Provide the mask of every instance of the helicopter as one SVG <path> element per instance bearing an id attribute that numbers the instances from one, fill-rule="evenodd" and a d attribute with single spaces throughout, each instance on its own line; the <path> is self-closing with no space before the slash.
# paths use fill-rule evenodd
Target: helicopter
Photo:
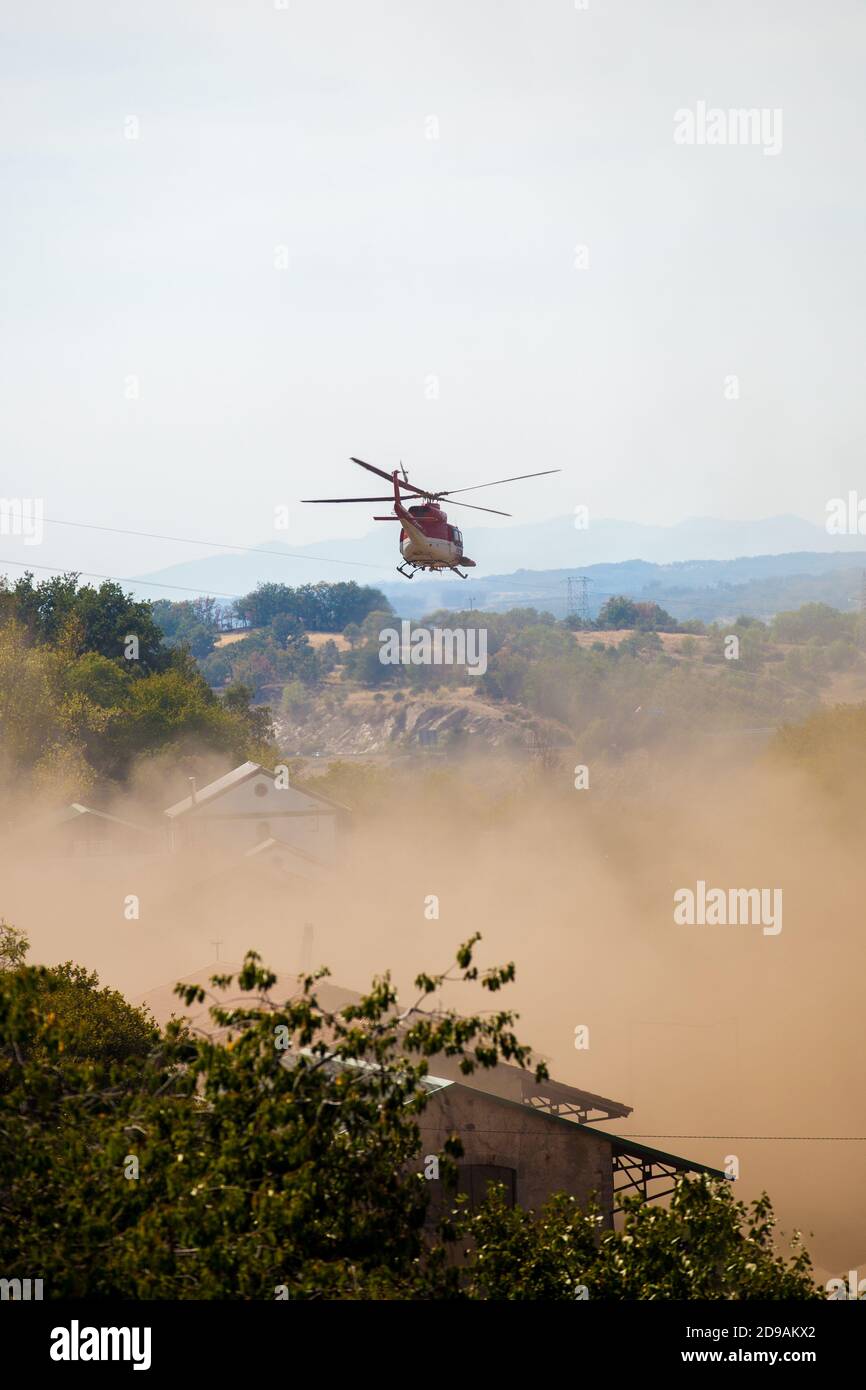
<path id="1" fill-rule="evenodd" d="M 452 571 L 462 578 L 469 578 L 459 567 L 476 568 L 476 562 L 464 554 L 462 531 L 449 523 L 446 513 L 439 504 L 442 499 L 453 497 L 455 492 L 462 492 L 545 475 L 562 471 L 553 469 L 452 490 L 435 492 L 417 486 L 409 481 L 408 473 L 402 465 L 390 473 L 358 458 L 351 457 L 352 462 L 392 484 L 394 513 L 384 516 L 373 516 L 375 521 L 399 521 L 401 525 L 399 543 L 402 560 L 396 570 L 410 580 L 417 571 Z M 391 501 L 390 496 L 363 497 L 302 499 L 303 503 L 326 504 Z M 502 516 L 512 515 L 499 510 L 466 503 L 449 501 L 449 506 L 458 505 Z M 423 500 L 410 506 L 405 506 L 402 492 Z"/>

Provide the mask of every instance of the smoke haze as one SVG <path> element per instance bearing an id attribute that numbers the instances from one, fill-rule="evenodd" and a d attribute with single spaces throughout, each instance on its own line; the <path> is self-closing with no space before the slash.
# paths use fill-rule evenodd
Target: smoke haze
<path id="1" fill-rule="evenodd" d="M 252 946 L 289 986 L 303 965 L 327 964 L 334 984 L 361 991 L 374 975 L 390 968 L 408 1004 L 416 972 L 445 969 L 458 943 L 481 931 L 480 964 L 516 961 L 517 981 L 497 1002 L 520 1012 L 518 1036 L 546 1058 L 555 1078 L 633 1105 L 631 1117 L 602 1127 L 719 1168 L 733 1155 L 739 1160 L 738 1197 L 770 1191 L 782 1231 L 802 1228 L 819 1274 L 861 1265 L 866 1199 L 861 1182 L 863 1145 L 841 1138 L 866 1134 L 859 1039 L 863 927 L 856 890 L 861 852 L 856 791 L 827 791 L 765 757 L 746 764 L 696 746 L 687 757 L 670 754 L 592 769 L 590 789 L 574 791 L 572 771 L 487 758 L 444 769 L 415 760 L 412 772 L 373 774 L 344 841 L 340 870 L 316 884 L 256 867 L 160 854 L 79 859 L 59 856 L 31 807 L 7 802 L 8 823 L 26 826 L 7 838 L 3 913 L 31 936 L 31 961 L 48 964 L 72 958 L 136 1001 L 149 994 L 162 1023 L 173 1005 L 164 986 L 216 963 L 238 963 Z M 784 907 L 782 932 L 766 936 L 759 925 L 676 925 L 673 893 L 700 880 L 709 887 L 782 889 Z M 125 796 L 117 814 L 152 824 L 159 788 L 152 775 L 135 802 Z M 492 1002 L 478 987 L 455 984 L 443 990 L 442 1003 L 464 1010 Z M 123 904 L 131 893 L 140 899 L 139 920 L 126 920 Z M 589 1028 L 589 1049 L 574 1048 L 578 1024 Z"/>

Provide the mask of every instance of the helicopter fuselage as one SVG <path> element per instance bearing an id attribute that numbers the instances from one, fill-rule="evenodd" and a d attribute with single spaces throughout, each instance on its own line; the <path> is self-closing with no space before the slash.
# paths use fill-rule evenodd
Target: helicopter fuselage
<path id="1" fill-rule="evenodd" d="M 401 504 L 398 514 L 401 522 L 400 548 L 404 561 L 417 567 L 436 569 L 446 569 L 460 563 L 472 563 L 464 560 L 462 536 L 458 528 L 449 524 L 445 513 L 436 504 L 427 504 L 405 508 Z"/>
<path id="2" fill-rule="evenodd" d="M 404 506 L 399 494 L 395 476 L 395 493 L 394 516 L 390 518 L 380 517 L 376 520 L 399 520 L 401 524 L 399 542 L 403 563 L 413 569 L 437 571 L 455 569 L 460 565 L 474 568 L 476 563 L 464 555 L 462 535 L 459 529 L 448 522 L 447 515 L 437 503 L 430 501 L 408 507 Z"/>

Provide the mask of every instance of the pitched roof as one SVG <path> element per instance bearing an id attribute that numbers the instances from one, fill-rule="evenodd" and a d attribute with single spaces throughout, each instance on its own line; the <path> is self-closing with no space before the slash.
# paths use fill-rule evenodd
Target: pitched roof
<path id="1" fill-rule="evenodd" d="M 550 1114 L 561 1113 L 588 1119 L 594 1111 L 601 1111 L 601 1116 L 592 1119 L 616 1120 L 631 1115 L 632 1107 L 623 1103 L 551 1078 L 542 1082 L 536 1080 L 534 1071 L 502 1060 L 491 1071 L 483 1070 L 466 1077 L 460 1072 L 458 1060 L 437 1054 L 431 1059 L 431 1066 L 443 1076 L 448 1076 L 464 1085 L 528 1105 Z M 425 1010 L 414 1011 L 423 1017 Z"/>
<path id="2" fill-rule="evenodd" d="M 271 836 L 264 839 L 243 853 L 243 860 L 274 859 L 285 872 L 298 876 L 315 880 L 324 876 L 328 867 L 314 856 L 287 842 Z M 230 868 L 236 868 L 233 863 Z"/>
<path id="3" fill-rule="evenodd" d="M 90 816 L 116 825 L 150 834 L 154 833 L 153 829 L 110 814 L 80 803 L 71 803 L 58 809 L 42 819 L 41 824 L 45 826 L 70 823 L 84 816 Z"/>
<path id="4" fill-rule="evenodd" d="M 255 762 L 247 761 L 196 792 L 195 797 L 188 796 L 166 809 L 165 815 L 173 819 L 188 812 L 202 803 L 211 801 L 260 773 L 272 779 L 276 777 L 276 773 Z M 318 802 L 334 811 L 347 811 L 346 807 L 306 788 L 296 788 L 294 790 L 313 801 Z"/>
<path id="5" fill-rule="evenodd" d="M 247 761 L 236 768 L 197 791 L 194 798 L 189 795 L 165 810 L 165 814 L 171 818 L 184 813 L 194 806 L 219 796 L 234 787 L 241 784 L 257 773 L 264 770 L 260 765 L 251 761 Z"/>
<path id="6" fill-rule="evenodd" d="M 321 867 L 321 862 L 315 856 L 288 842 L 273 836 L 264 838 L 251 848 L 243 852 L 243 857 L 249 859 L 266 853 L 272 850 L 284 851 L 308 862 Z"/>
<path id="7" fill-rule="evenodd" d="M 588 1124 L 569 1119 L 489 1091 L 481 1091 L 463 1081 L 447 1081 L 443 1078 L 431 1078 L 436 1084 L 430 1088 L 435 1093 L 450 1088 L 473 1095 L 480 1094 L 492 1102 L 540 1117 L 547 1122 L 587 1135 L 592 1135 L 610 1144 L 616 1153 L 637 1155 L 658 1162 L 664 1163 L 681 1171 L 707 1173 L 716 1178 L 726 1178 L 727 1174 L 708 1165 L 639 1144 L 626 1137 L 596 1128 L 596 1124 Z"/>

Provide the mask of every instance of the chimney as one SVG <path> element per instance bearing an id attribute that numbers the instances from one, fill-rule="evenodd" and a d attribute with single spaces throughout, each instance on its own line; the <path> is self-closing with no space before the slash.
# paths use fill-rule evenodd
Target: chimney
<path id="1" fill-rule="evenodd" d="M 196 779 L 194 776 L 190 776 L 188 780 L 190 787 L 190 796 L 192 804 L 195 805 L 197 801 L 197 790 Z"/>

